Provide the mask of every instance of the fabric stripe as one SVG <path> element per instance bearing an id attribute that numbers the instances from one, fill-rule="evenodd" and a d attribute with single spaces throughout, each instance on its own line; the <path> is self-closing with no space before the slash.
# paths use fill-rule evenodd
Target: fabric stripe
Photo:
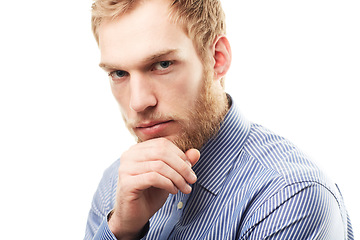
<path id="1" fill-rule="evenodd" d="M 275 134 L 262 126 L 248 122 L 240 113 L 233 102 L 218 134 L 201 148 L 201 158 L 193 168 L 199 180 L 194 184 L 192 194 L 186 195 L 181 193 L 170 195 L 164 205 L 150 220 L 150 227 L 147 234 L 143 239 L 174 239 L 255 239 L 354 239 L 352 229 L 351 222 L 346 210 L 343 199 L 336 185 L 331 182 L 304 153 L 286 139 Z M 85 239 L 115 239 L 108 228 L 106 220 L 107 213 L 111 210 L 114 204 L 119 160 L 106 170 L 94 197 L 87 224 Z M 175 205 L 180 201 L 184 202 L 184 207 L 180 211 Z"/>

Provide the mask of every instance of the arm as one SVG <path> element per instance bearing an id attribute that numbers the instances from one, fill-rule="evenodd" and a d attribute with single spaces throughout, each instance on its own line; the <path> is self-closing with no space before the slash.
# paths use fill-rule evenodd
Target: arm
<path id="1" fill-rule="evenodd" d="M 137 238 L 141 235 L 149 220 L 162 206 L 168 197 L 169 193 L 176 194 L 179 190 L 186 194 L 191 193 L 191 187 L 188 185 L 195 183 L 196 177 L 190 167 L 196 163 L 200 156 L 198 151 L 194 149 L 188 150 L 185 154 L 171 142 L 163 138 L 159 138 L 140 143 L 135 145 L 122 155 L 118 173 L 115 206 L 107 221 L 103 220 L 100 226 L 99 230 L 94 239 L 132 239 Z M 109 234 L 112 238 L 108 238 Z"/>
<path id="2" fill-rule="evenodd" d="M 330 239 L 346 239 L 346 232 L 345 228 L 346 224 L 346 216 L 342 216 L 337 200 L 331 192 L 323 186 L 318 184 L 312 184 L 292 194 L 288 195 L 291 189 L 287 189 L 275 195 L 269 200 L 254 214 L 250 220 L 255 222 L 241 239 Z"/>
<path id="3" fill-rule="evenodd" d="M 106 217 L 113 207 L 114 203 L 113 204 L 113 199 L 116 191 L 117 173 L 119 165 L 119 160 L 118 160 L 110 166 L 104 173 L 96 191 L 93 198 L 87 221 L 86 230 L 84 240 L 88 240 L 93 239 L 100 226 L 105 222 L 107 225 Z"/>

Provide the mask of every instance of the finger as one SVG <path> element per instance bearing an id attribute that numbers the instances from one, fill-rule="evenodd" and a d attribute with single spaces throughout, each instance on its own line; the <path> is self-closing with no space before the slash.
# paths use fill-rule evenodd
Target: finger
<path id="1" fill-rule="evenodd" d="M 160 160 L 166 164 L 172 169 L 173 169 L 188 183 L 192 184 L 196 182 L 197 180 L 197 178 L 195 174 L 191 168 L 191 164 L 189 164 L 188 160 L 187 162 L 183 160 L 183 159 L 176 155 L 172 155 L 171 152 L 169 155 L 162 157 L 164 158 L 158 159 Z"/>
<path id="2" fill-rule="evenodd" d="M 196 182 L 197 178 L 195 174 L 191 168 L 191 163 L 186 155 L 176 146 L 172 142 L 168 140 L 163 138 L 164 139 L 154 139 L 151 144 L 144 145 L 141 154 L 143 156 L 139 156 L 139 161 L 148 162 L 149 160 L 158 161 L 162 161 L 168 165 L 169 167 L 173 169 L 178 173 L 184 178 L 186 182 L 192 184 Z M 194 152 L 195 150 L 193 162 L 195 163 L 197 161 L 195 158 L 199 154 L 197 150 L 193 149 Z M 139 154 L 139 152 L 136 153 Z"/>
<path id="3" fill-rule="evenodd" d="M 135 175 L 155 171 L 170 179 L 182 192 L 187 193 L 189 189 L 186 183 L 194 184 L 197 180 L 197 177 L 191 168 L 191 164 L 186 155 L 176 146 L 170 141 L 164 138 L 160 138 L 158 139 L 153 139 L 133 146 L 127 152 L 123 154 L 120 166 L 123 173 L 127 173 L 131 175 Z M 159 161 L 164 162 L 164 167 L 160 165 Z M 165 164 L 169 167 L 167 171 L 163 171 L 166 167 Z M 169 171 L 170 167 L 174 171 Z M 162 170 L 160 172 L 157 168 Z"/>
<path id="4" fill-rule="evenodd" d="M 189 150 L 185 152 L 185 154 L 189 160 L 189 161 L 193 167 L 196 164 L 200 157 L 200 151 L 196 149 L 189 149 Z"/>
<path id="5" fill-rule="evenodd" d="M 155 160 L 157 161 L 149 161 L 135 164 L 127 166 L 126 171 L 127 172 L 123 172 L 120 174 L 127 174 L 133 176 L 154 172 L 158 173 L 173 182 L 174 185 L 181 191 L 186 194 L 190 193 L 191 191 L 191 186 L 189 189 L 189 183 L 192 183 L 191 184 L 196 182 L 196 176 L 191 176 L 192 173 L 188 174 L 189 176 L 186 178 L 168 165 L 165 162 L 160 160 Z M 183 165 L 187 168 L 189 167 L 185 164 Z"/>
<path id="6" fill-rule="evenodd" d="M 152 146 L 153 147 L 157 148 L 161 152 L 161 150 L 167 150 L 175 154 L 180 157 L 183 161 L 188 161 L 188 159 L 184 152 L 180 149 L 171 141 L 165 138 L 156 138 L 158 139 L 153 139 Z"/>
<path id="7" fill-rule="evenodd" d="M 133 160 L 138 161 L 144 161 L 153 160 L 159 158 L 165 154 L 169 153 L 170 152 L 176 155 L 185 161 L 188 161 L 187 157 L 184 152 L 179 149 L 174 143 L 169 140 L 165 138 L 155 138 L 157 139 L 153 139 L 133 145 L 129 150 L 124 153 L 122 157 L 125 156 L 128 158 L 131 157 Z"/>
<path id="8" fill-rule="evenodd" d="M 151 162 L 147 162 L 149 167 L 150 168 L 152 172 L 156 172 L 173 182 L 173 183 L 179 190 L 185 194 L 189 194 L 191 192 L 191 188 L 187 182 L 188 181 L 194 182 L 193 181 L 195 180 L 190 176 L 189 180 L 187 180 L 180 174 L 178 172 L 162 161 L 149 161 Z"/>
<path id="9" fill-rule="evenodd" d="M 142 191 L 150 188 L 153 187 L 165 190 L 170 193 L 175 194 L 177 194 L 178 190 L 176 186 L 174 185 L 172 181 L 158 173 L 154 172 L 148 172 L 150 173 L 146 173 L 139 175 L 133 176 L 129 182 L 128 186 L 132 188 L 133 189 L 137 189 L 138 191 Z"/>

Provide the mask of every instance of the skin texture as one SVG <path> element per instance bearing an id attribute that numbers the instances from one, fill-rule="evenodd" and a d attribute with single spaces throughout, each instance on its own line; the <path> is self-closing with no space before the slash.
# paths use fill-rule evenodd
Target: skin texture
<path id="1" fill-rule="evenodd" d="M 165 202 L 169 194 L 176 194 L 179 190 L 188 195 L 191 191 L 189 184 L 195 183 L 197 179 L 191 168 L 200 158 L 200 152 L 195 148 L 200 148 L 216 131 L 227 110 L 226 96 L 219 80 L 225 75 L 230 65 L 231 55 L 229 43 L 224 36 L 219 36 L 209 50 L 213 56 L 209 63 L 211 71 L 203 66 L 191 39 L 184 33 L 183 29 L 168 20 L 168 2 L 163 0 L 152 0 L 144 2 L 128 13 L 113 20 L 104 21 L 99 28 L 99 45 L 101 53 L 101 67 L 109 74 L 112 92 L 119 105 L 127 127 L 138 139 L 138 143 L 122 154 L 121 159 L 115 206 L 108 225 L 118 239 L 132 239 L 137 236 L 147 222 Z"/>

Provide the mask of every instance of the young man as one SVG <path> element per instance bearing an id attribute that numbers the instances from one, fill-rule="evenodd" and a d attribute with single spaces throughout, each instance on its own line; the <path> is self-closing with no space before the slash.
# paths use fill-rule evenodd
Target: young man
<path id="1" fill-rule="evenodd" d="M 89 215 L 85 239 L 313 239 L 352 239 L 352 229 L 339 191 L 302 152 L 289 142 L 260 126 L 249 122 L 240 115 L 234 102 L 224 91 L 223 82 L 231 61 L 230 45 L 225 35 L 224 15 L 218 0 L 191 1 L 187 0 L 96 0 L 93 6 L 93 30 L 101 52 L 101 66 L 109 75 L 113 95 L 119 104 L 126 125 L 139 142 L 121 155 L 119 160 L 107 169 L 95 194 Z"/>

